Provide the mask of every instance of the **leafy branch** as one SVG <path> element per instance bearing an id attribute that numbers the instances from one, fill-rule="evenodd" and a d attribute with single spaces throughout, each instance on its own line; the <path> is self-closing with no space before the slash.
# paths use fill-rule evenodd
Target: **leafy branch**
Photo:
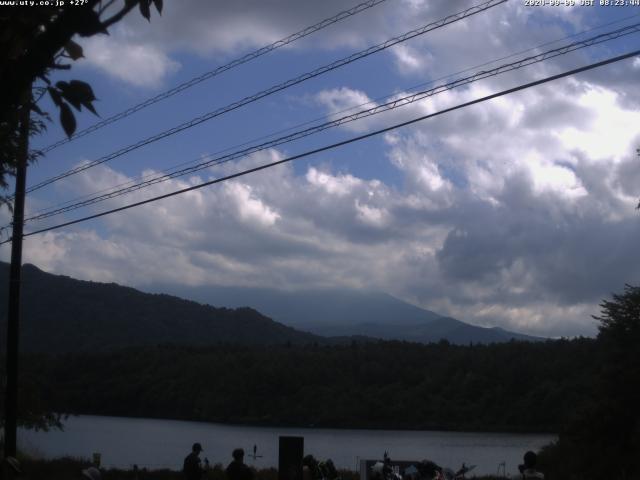
<path id="1" fill-rule="evenodd" d="M 50 7 L 23 9 L 0 9 L 0 76 L 2 83 L 0 90 L 0 191 L 8 187 L 7 177 L 15 175 L 19 133 L 20 113 L 25 107 L 35 114 L 36 128 L 31 128 L 31 133 L 41 133 L 50 117 L 33 100 L 34 96 L 39 100 L 43 94 L 48 93 L 59 112 L 59 120 L 66 135 L 70 137 L 75 133 L 77 121 L 74 112 L 85 108 L 97 116 L 95 105 L 96 96 L 88 83 L 79 80 L 63 81 L 53 84 L 49 77 L 52 72 L 59 70 L 70 70 L 72 63 L 84 57 L 83 49 L 73 38 L 77 36 L 86 38 L 99 34 L 108 34 L 108 28 L 121 20 L 136 7 L 145 18 L 150 21 L 152 4 L 160 15 L 164 6 L 162 0 L 88 0 L 84 6 L 76 8 Z M 37 80 L 44 82 L 44 86 L 33 87 Z M 7 203 L 7 198 L 0 195 L 0 204 Z M 30 154 L 30 161 L 38 157 L 37 153 Z M 112 11 L 117 6 L 116 11 L 107 17 L 107 11 Z"/>

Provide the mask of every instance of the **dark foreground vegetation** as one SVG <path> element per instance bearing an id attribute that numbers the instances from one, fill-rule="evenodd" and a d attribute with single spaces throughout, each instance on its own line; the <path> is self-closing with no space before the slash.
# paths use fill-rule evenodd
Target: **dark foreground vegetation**
<path id="1" fill-rule="evenodd" d="M 131 348 L 108 353 L 25 356 L 22 361 L 24 380 L 40 391 L 38 397 L 47 398 L 51 410 L 75 413 L 165 418 L 249 424 L 336 427 L 556 432 L 587 396 L 600 362 L 592 339 L 553 342 L 457 346 L 446 343 L 424 345 L 395 342 L 366 343 L 347 346 L 288 346 L 268 347 L 222 346 L 195 348 L 170 346 Z"/>
<path id="2" fill-rule="evenodd" d="M 589 394 L 576 405 L 576 415 L 570 416 L 563 426 L 558 442 L 544 449 L 541 460 L 552 478 L 565 479 L 579 478 L 590 479 L 640 479 L 640 287 L 626 286 L 625 292 L 601 303 L 600 329 L 594 348 L 598 358 L 598 367 L 592 380 Z"/>
<path id="3" fill-rule="evenodd" d="M 63 458 L 52 460 L 26 458 L 21 460 L 21 465 L 24 469 L 26 480 L 65 480 L 82 478 L 81 471 L 93 465 L 88 460 L 72 458 Z M 157 470 L 140 469 L 136 471 L 132 470 L 101 468 L 101 480 L 184 480 L 184 474 L 179 471 L 165 469 Z M 202 480 L 228 480 L 222 465 L 218 464 L 207 470 Z M 275 468 L 256 470 L 254 480 L 278 480 L 278 473 Z M 359 476 L 356 472 L 345 470 L 339 470 L 339 474 L 342 480 L 358 480 Z"/>
<path id="4" fill-rule="evenodd" d="M 80 472 L 91 465 L 88 460 L 69 458 L 62 458 L 53 460 L 31 459 L 20 459 L 25 472 L 25 480 L 67 480 L 81 477 Z M 141 469 L 137 471 L 117 469 L 101 469 L 101 480 L 184 480 L 184 475 L 181 471 L 165 470 L 149 470 Z M 207 470 L 202 480 L 228 480 L 222 465 L 216 464 L 211 469 Z M 266 469 L 256 470 L 254 480 L 278 480 L 278 472 L 275 468 Z M 359 473 L 349 470 L 337 470 L 338 479 L 345 480 L 359 480 Z M 497 477 L 486 476 L 478 478 L 485 480 L 493 480 Z"/>

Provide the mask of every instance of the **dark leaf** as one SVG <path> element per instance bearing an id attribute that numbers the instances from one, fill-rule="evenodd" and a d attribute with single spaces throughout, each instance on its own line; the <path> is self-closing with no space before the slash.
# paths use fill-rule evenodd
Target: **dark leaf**
<path id="1" fill-rule="evenodd" d="M 137 2 L 138 4 L 138 0 L 125 0 L 125 3 L 126 7 L 134 6 Z"/>
<path id="2" fill-rule="evenodd" d="M 71 40 L 68 41 L 64 48 L 68 54 L 73 60 L 77 60 L 84 57 L 83 50 L 81 46 L 75 42 Z"/>
<path id="3" fill-rule="evenodd" d="M 93 113 L 94 115 L 99 116 L 97 112 L 91 102 L 83 102 L 83 106 Z"/>
<path id="4" fill-rule="evenodd" d="M 92 102 L 96 100 L 96 98 L 91 87 L 88 83 L 82 81 L 76 80 L 71 80 L 69 83 L 69 87 L 70 95 L 83 106 L 89 110 L 96 115 L 98 114 L 92 104 Z"/>
<path id="5" fill-rule="evenodd" d="M 159 14 L 163 13 L 162 12 L 163 6 L 163 0 L 153 0 L 153 2 Z"/>
<path id="6" fill-rule="evenodd" d="M 146 18 L 149 22 L 150 20 L 150 4 L 151 0 L 140 0 L 139 6 L 142 16 Z"/>
<path id="7" fill-rule="evenodd" d="M 92 101 L 96 100 L 96 98 L 91 87 L 88 83 L 82 81 L 76 80 L 71 80 L 69 83 L 69 87 L 76 93 L 82 102 L 88 101 Z"/>
<path id="8" fill-rule="evenodd" d="M 97 115 L 92 103 L 96 98 L 91 87 L 88 83 L 77 80 L 73 80 L 68 83 L 63 81 L 58 82 L 56 85 L 61 92 L 63 97 L 78 110 L 80 110 L 83 105 L 92 112 Z"/>
<path id="9" fill-rule="evenodd" d="M 31 109 L 37 113 L 42 116 L 46 116 L 46 113 L 41 110 L 37 104 L 33 103 L 31 103 Z"/>
<path id="10" fill-rule="evenodd" d="M 63 98 L 69 102 L 77 110 L 81 110 L 81 102 L 73 88 L 71 88 L 70 84 L 64 81 L 60 81 L 56 83 L 56 86 L 59 90 Z"/>
<path id="11" fill-rule="evenodd" d="M 51 97 L 53 102 L 58 106 L 61 106 L 62 102 L 62 100 L 59 92 L 53 87 L 48 87 L 48 91 Z"/>
<path id="12" fill-rule="evenodd" d="M 64 103 L 60 107 L 60 121 L 65 132 L 68 137 L 71 137 L 75 131 L 76 127 L 76 121 L 74 115 L 71 110 L 68 104 Z"/>

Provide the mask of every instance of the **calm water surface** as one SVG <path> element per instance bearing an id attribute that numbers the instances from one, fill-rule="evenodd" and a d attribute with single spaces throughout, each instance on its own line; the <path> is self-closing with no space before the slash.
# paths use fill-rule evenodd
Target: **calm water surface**
<path id="1" fill-rule="evenodd" d="M 19 445 L 28 452 L 49 458 L 67 455 L 90 458 L 93 452 L 101 452 L 103 466 L 110 467 L 128 468 L 137 463 L 138 467 L 179 469 L 193 442 L 201 442 L 204 448 L 201 458 L 207 457 L 211 463 L 229 463 L 232 448 L 242 447 L 250 454 L 256 444 L 259 459 L 245 458 L 247 463 L 257 468 L 278 467 L 278 437 L 282 435 L 298 435 L 304 437 L 304 451 L 320 459 L 331 458 L 338 467 L 356 470 L 359 459 L 380 459 L 386 450 L 393 460 L 415 460 L 430 459 L 440 465 L 455 469 L 463 463 L 477 465 L 474 474 L 495 474 L 499 463 L 505 462 L 507 473 L 515 474 L 526 450 L 535 450 L 555 439 L 554 435 L 377 430 L 347 430 L 234 426 L 199 422 L 95 416 L 69 417 L 65 424 L 64 431 L 36 432 L 20 430 L 18 436 Z"/>

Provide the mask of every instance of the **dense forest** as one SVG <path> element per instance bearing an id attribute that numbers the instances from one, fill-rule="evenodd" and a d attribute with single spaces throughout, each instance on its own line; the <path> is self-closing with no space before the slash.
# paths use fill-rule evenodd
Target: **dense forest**
<path id="1" fill-rule="evenodd" d="M 226 346 L 200 347 L 167 346 L 132 348 L 106 353 L 26 356 L 22 359 L 23 379 L 47 399 L 52 410 L 73 413 L 138 416 L 238 423 L 292 425 L 302 426 L 556 432 L 583 402 L 598 366 L 593 339 L 536 343 L 514 342 L 504 344 L 457 346 L 444 342 L 428 345 L 394 342 L 352 344 L 348 346 L 286 345 L 275 347 Z"/>

